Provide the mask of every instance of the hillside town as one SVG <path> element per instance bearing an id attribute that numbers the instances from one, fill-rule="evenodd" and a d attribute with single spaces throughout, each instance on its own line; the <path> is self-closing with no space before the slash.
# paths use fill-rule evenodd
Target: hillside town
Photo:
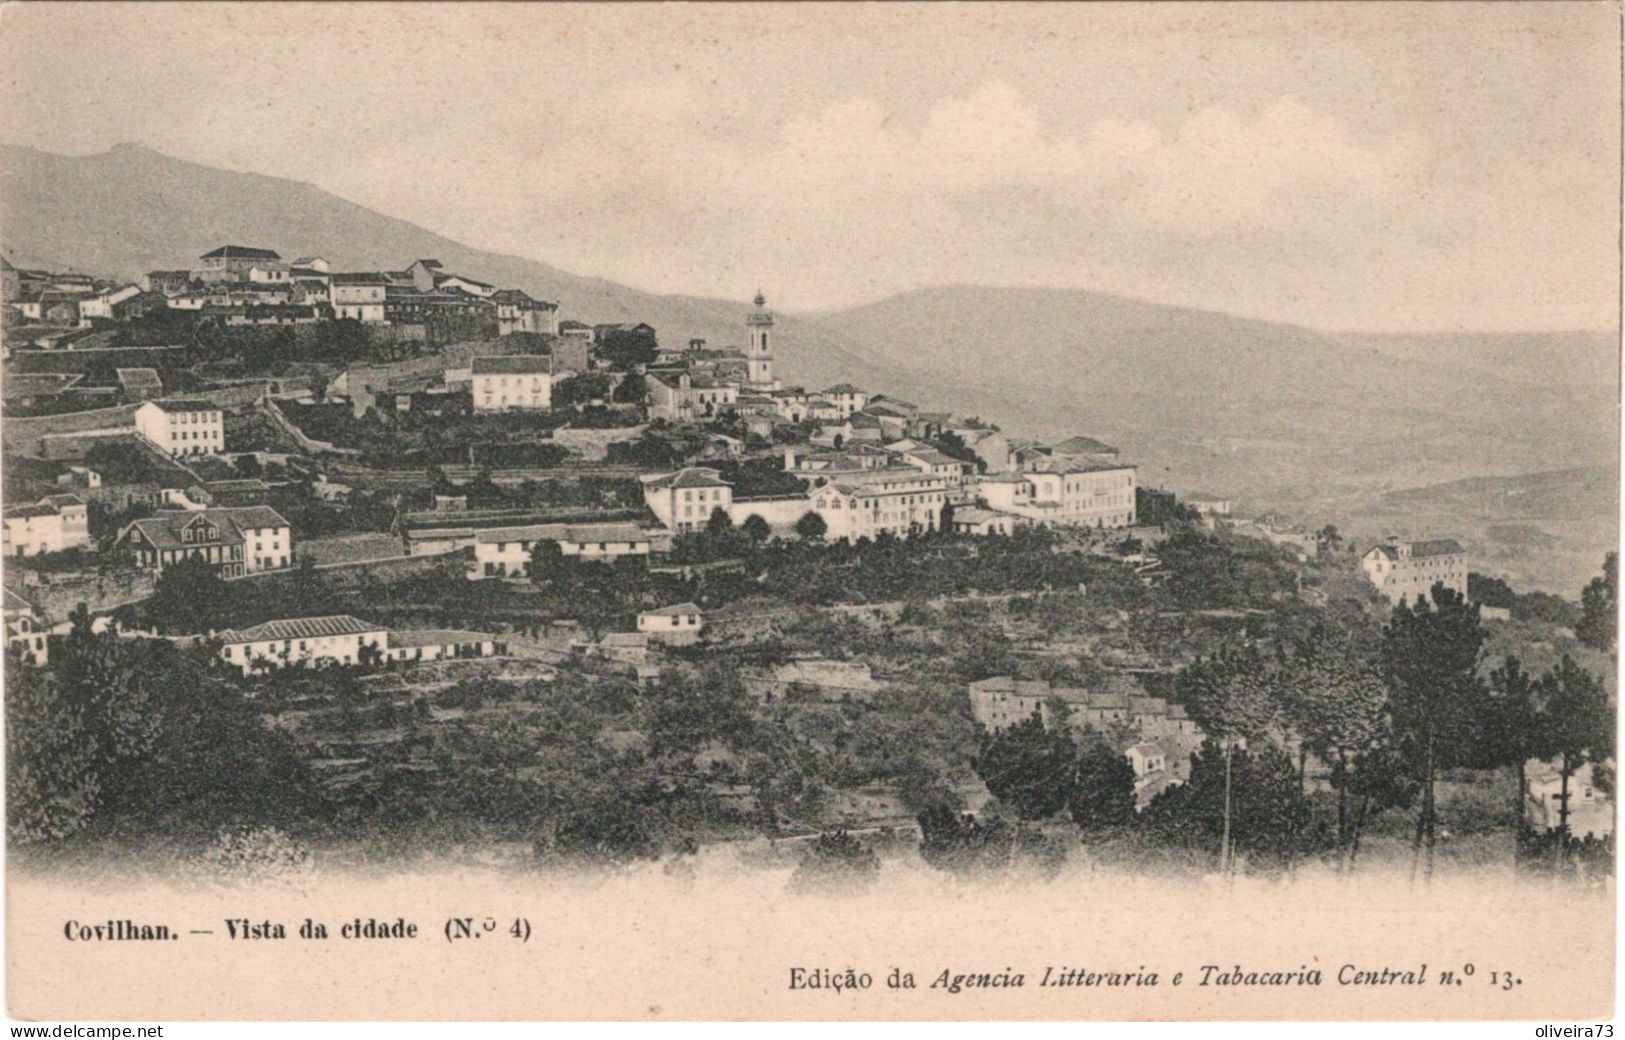
<path id="1" fill-rule="evenodd" d="M 1251 742 L 1278 747 L 1300 790 L 1336 793 L 1339 848 L 1360 842 L 1346 802 L 1356 749 L 1280 713 L 1222 731 L 1202 687 L 1321 663 L 1290 648 L 1319 645 L 1337 618 L 1339 655 L 1410 618 L 1470 608 L 1477 640 L 1571 668 L 1578 617 L 1473 573 L 1471 553 L 1446 531 L 1352 547 L 1329 524 L 1314 532 L 1243 511 L 1221 494 L 1147 487 L 1139 464 L 1085 430 L 1045 441 L 873 386 L 790 383 L 795 354 L 761 292 L 739 311 L 738 343 L 667 342 L 646 322 L 606 322 L 421 257 L 396 270 L 337 271 L 325 258 L 228 243 L 137 284 L 4 264 L 5 615 L 10 667 L 43 670 L 96 644 L 178 656 L 271 723 L 326 811 L 364 815 L 387 803 L 396 824 L 474 782 L 450 765 L 536 703 L 569 693 L 573 712 L 624 702 L 627 683 L 655 706 L 604 708 L 588 727 L 615 748 L 636 748 L 664 786 L 693 772 L 713 830 L 781 835 L 939 824 L 955 834 L 988 805 L 1019 805 L 1021 796 L 980 771 L 1005 741 L 1059 739 L 1100 753 L 1099 776 L 1121 774 L 1130 818 L 1175 813 L 1177 789 L 1205 790 L 1203 771 Z M 1570 755 L 1543 744 L 1520 751 L 1519 825 L 1592 841 L 1611 835 L 1611 751 Z M 31 835 L 68 834 L 83 824 L 44 808 Z M 896 729 L 882 754 L 869 727 Z"/>

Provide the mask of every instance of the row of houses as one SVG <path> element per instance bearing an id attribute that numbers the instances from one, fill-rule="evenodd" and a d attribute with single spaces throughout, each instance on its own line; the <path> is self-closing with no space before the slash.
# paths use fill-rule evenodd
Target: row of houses
<path id="1" fill-rule="evenodd" d="M 83 274 L 19 268 L 0 255 L 0 302 L 7 326 L 44 325 L 65 328 L 87 328 L 98 321 L 124 321 L 166 306 L 163 294 L 146 290 L 135 284 L 95 278 Z"/>
<path id="2" fill-rule="evenodd" d="M 1100 688 L 1088 690 L 1001 675 L 969 683 L 968 692 L 973 718 L 986 729 L 993 732 L 1038 716 L 1048 728 L 1064 725 L 1076 732 L 1125 741 L 1120 748 L 1134 770 L 1136 803 L 1142 809 L 1160 792 L 1188 779 L 1190 753 L 1202 744 L 1205 736 L 1182 705 L 1148 694 L 1132 676 L 1108 672 Z"/>
<path id="3" fill-rule="evenodd" d="M 507 649 L 490 634 L 463 630 L 441 629 L 394 631 L 347 614 L 268 621 L 248 628 L 227 630 L 218 635 L 220 659 L 240 669 L 245 676 L 292 667 L 379 666 L 400 662 L 415 663 L 441 660 L 486 657 L 505 653 Z"/>
<path id="4" fill-rule="evenodd" d="M 553 336 L 559 335 L 558 304 L 537 299 L 519 289 L 505 289 L 449 270 L 436 258 L 419 258 L 403 270 L 335 271 L 325 258 L 308 256 L 285 261 L 274 249 L 229 244 L 204 253 L 190 269 L 150 271 L 147 276 L 148 290 L 162 295 L 168 308 L 219 314 L 230 324 L 291 324 L 347 318 L 366 324 L 420 326 L 439 318 L 475 318 L 490 321 L 500 335 L 528 332 Z"/>

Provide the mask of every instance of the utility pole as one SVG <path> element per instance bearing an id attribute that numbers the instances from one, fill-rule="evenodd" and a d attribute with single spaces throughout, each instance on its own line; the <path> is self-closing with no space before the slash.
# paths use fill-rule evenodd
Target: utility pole
<path id="1" fill-rule="evenodd" d="M 1224 745 L 1225 780 L 1224 786 L 1223 829 L 1221 845 L 1221 873 L 1228 879 L 1230 873 L 1231 851 L 1231 803 L 1232 781 L 1232 744 L 1227 738 Z"/>

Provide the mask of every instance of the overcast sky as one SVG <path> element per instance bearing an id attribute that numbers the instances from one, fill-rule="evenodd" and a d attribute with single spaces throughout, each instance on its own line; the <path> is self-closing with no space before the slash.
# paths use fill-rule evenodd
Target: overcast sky
<path id="1" fill-rule="evenodd" d="M 744 298 L 760 285 L 784 309 L 839 307 L 943 282 L 1092 288 L 1329 328 L 1433 330 L 1612 327 L 1619 287 L 1619 13 L 1608 5 L 1237 6 L 591 7 L 13 4 L 0 9 L 0 138 L 67 154 L 99 151 L 126 140 L 206 164 L 296 178 L 465 242 L 660 291 Z"/>

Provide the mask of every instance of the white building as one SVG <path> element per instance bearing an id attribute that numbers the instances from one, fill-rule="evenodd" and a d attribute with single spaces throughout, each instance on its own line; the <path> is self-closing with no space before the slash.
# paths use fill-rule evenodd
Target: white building
<path id="1" fill-rule="evenodd" d="M 552 377 L 550 357 L 538 355 L 513 355 L 509 356 L 473 357 L 471 364 L 473 406 L 476 411 L 497 411 L 509 409 L 550 409 Z"/>
<path id="2" fill-rule="evenodd" d="M 1016 514 L 999 512 L 972 506 L 955 507 L 952 513 L 952 529 L 957 533 L 979 536 L 997 534 L 1009 536 L 1016 528 L 1032 523 L 1030 519 Z"/>
<path id="3" fill-rule="evenodd" d="M 7 587 L 4 591 L 3 615 L 7 650 L 19 654 L 23 660 L 35 666 L 44 666 L 48 660 L 48 638 L 39 613 L 32 603 Z"/>
<path id="4" fill-rule="evenodd" d="M 938 450 L 928 447 L 920 447 L 900 453 L 900 457 L 905 463 L 940 479 L 949 487 L 959 487 L 964 481 L 966 464 Z"/>
<path id="5" fill-rule="evenodd" d="M 1067 461 L 1047 462 L 1044 468 L 1024 473 L 1001 474 L 982 478 L 978 492 L 988 508 L 1001 512 L 1013 513 L 1044 525 L 1101 528 L 1116 528 L 1134 526 L 1136 513 L 1136 467 L 1130 463 Z"/>
<path id="6" fill-rule="evenodd" d="M 704 627 L 702 609 L 690 601 L 679 604 L 640 612 L 637 617 L 637 630 L 653 639 L 682 644 L 696 640 Z"/>
<path id="7" fill-rule="evenodd" d="M 281 261 L 279 254 L 269 249 L 236 245 L 225 245 L 202 255 L 199 259 L 199 265 L 191 270 L 192 279 L 207 282 L 228 282 L 245 280 L 251 268 L 258 264 Z"/>
<path id="8" fill-rule="evenodd" d="M 418 630 L 394 632 L 346 614 L 270 621 L 242 630 L 227 630 L 221 637 L 220 658 L 241 669 L 244 675 L 288 667 L 325 667 L 369 664 L 375 666 L 397 662 L 418 663 L 445 659 L 487 657 L 502 651 L 491 634 L 458 630 Z"/>
<path id="9" fill-rule="evenodd" d="M 1575 769 L 1568 780 L 1568 829 L 1572 836 L 1582 838 L 1589 836 L 1603 837 L 1612 833 L 1614 828 L 1614 808 L 1612 799 L 1594 784 L 1593 765 L 1586 763 Z M 1524 818 L 1532 826 L 1542 831 L 1559 827 L 1562 823 L 1563 782 L 1559 763 L 1530 760 L 1525 767 Z"/>
<path id="10" fill-rule="evenodd" d="M 329 275 L 329 300 L 336 319 L 351 319 L 370 324 L 385 323 L 385 307 L 389 280 L 380 272 L 342 272 Z"/>
<path id="11" fill-rule="evenodd" d="M 414 663 L 441 660 L 486 657 L 504 653 L 504 648 L 491 634 L 462 630 L 431 629 L 427 630 L 390 631 L 384 658 L 390 663 L 401 662 Z"/>
<path id="12" fill-rule="evenodd" d="M 732 485 L 722 479 L 716 470 L 702 467 L 689 467 L 676 472 L 645 480 L 643 486 L 645 503 L 664 527 L 670 530 L 681 532 L 702 530 L 715 509 L 731 514 L 732 502 Z"/>
<path id="13" fill-rule="evenodd" d="M 223 411 L 208 403 L 162 402 L 147 401 L 134 410 L 135 431 L 167 454 L 178 456 L 220 453 L 225 449 Z"/>
<path id="14" fill-rule="evenodd" d="M 848 417 L 864 408 L 868 401 L 868 394 L 852 384 L 842 383 L 827 388 L 821 392 L 821 396 L 836 406 L 840 411 L 842 419 Z"/>
<path id="15" fill-rule="evenodd" d="M 1468 559 L 1463 547 L 1453 539 L 1403 542 L 1392 536 L 1384 543 L 1373 547 L 1362 556 L 1361 566 L 1367 577 L 1393 604 L 1425 598 L 1431 600 L 1433 586 L 1440 583 L 1465 597 L 1467 593 Z"/>
<path id="16" fill-rule="evenodd" d="M 497 307 L 498 329 L 500 336 L 523 332 L 558 336 L 558 303 L 538 300 L 519 289 L 503 289 L 489 295 Z"/>
<path id="17" fill-rule="evenodd" d="M 286 286 L 290 284 L 291 268 L 289 264 L 278 261 L 263 261 L 251 265 L 247 273 L 247 280 L 252 283 L 275 286 Z"/>
<path id="18" fill-rule="evenodd" d="M 605 562 L 624 557 L 648 557 L 652 542 L 644 530 L 633 523 L 610 523 L 606 524 L 545 524 L 498 528 L 477 531 L 474 539 L 474 561 L 468 577 L 472 579 L 514 577 L 522 577 L 528 574 L 533 548 L 537 542 L 550 541 L 558 543 L 563 556 Z"/>
<path id="19" fill-rule="evenodd" d="M 829 540 L 875 538 L 884 532 L 901 538 L 936 530 L 947 493 L 947 485 L 938 477 L 909 468 L 884 468 L 849 474 L 810 493 L 813 508 L 825 522 Z"/>
<path id="20" fill-rule="evenodd" d="M 115 315 L 115 306 L 140 294 L 142 290 L 135 284 L 128 284 L 114 288 L 108 289 L 96 294 L 82 298 L 79 302 L 81 324 L 87 324 L 92 319 L 112 319 Z"/>
<path id="21" fill-rule="evenodd" d="M 133 521 L 120 532 L 117 543 L 139 567 L 160 571 L 186 559 L 201 559 L 215 566 L 222 577 L 236 577 L 262 571 L 287 569 L 294 565 L 294 547 L 290 524 L 275 510 L 265 505 L 185 511 L 162 511 L 150 517 Z"/>
<path id="22" fill-rule="evenodd" d="M 243 630 L 228 630 L 221 635 L 220 657 L 229 663 L 239 667 L 244 675 L 291 666 L 355 665 L 362 662 L 362 646 L 368 646 L 382 662 L 388 642 L 388 634 L 384 627 L 347 615 L 269 621 Z"/>
<path id="23" fill-rule="evenodd" d="M 1184 503 L 1204 517 L 1227 517 L 1231 515 L 1233 506 L 1230 500 L 1206 493 L 1193 493 L 1184 498 Z"/>
<path id="24" fill-rule="evenodd" d="M 88 529 L 88 510 L 84 501 L 74 494 L 56 494 L 43 497 L 38 502 L 6 508 L 3 513 L 3 549 L 6 556 L 28 556 L 90 546 L 91 541 Z"/>

